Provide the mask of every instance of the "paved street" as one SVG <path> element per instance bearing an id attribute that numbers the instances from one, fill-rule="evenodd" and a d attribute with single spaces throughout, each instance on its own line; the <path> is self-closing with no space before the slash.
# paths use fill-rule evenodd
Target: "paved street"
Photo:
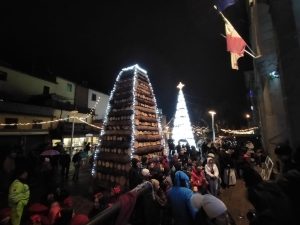
<path id="1" fill-rule="evenodd" d="M 251 204 L 250 203 L 246 198 L 246 191 L 245 186 L 243 180 L 237 180 L 236 186 L 232 186 L 226 189 L 223 189 L 220 197 L 224 202 L 227 205 L 228 209 L 234 218 L 236 222 L 237 225 L 248 225 L 249 223 L 246 217 L 248 210 L 252 208 Z"/>

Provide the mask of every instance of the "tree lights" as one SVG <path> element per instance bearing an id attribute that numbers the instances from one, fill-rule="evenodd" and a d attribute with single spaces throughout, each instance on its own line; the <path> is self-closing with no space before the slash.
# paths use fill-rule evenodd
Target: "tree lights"
<path id="1" fill-rule="evenodd" d="M 139 157 L 151 154 L 161 155 L 163 150 L 161 130 L 157 109 L 156 100 L 146 71 L 142 69 L 137 65 L 135 65 L 124 69 L 119 73 L 110 96 L 105 118 L 103 129 L 101 133 L 99 149 L 95 159 L 94 167 L 92 172 L 104 185 L 108 185 L 117 183 L 121 185 L 126 185 L 128 172 L 130 168 L 130 160 L 134 157 Z"/>
<path id="2" fill-rule="evenodd" d="M 180 82 L 177 87 L 179 90 L 178 99 L 176 109 L 173 128 L 172 133 L 172 139 L 174 139 L 174 143 L 177 144 L 182 140 L 186 141 L 188 142 L 190 146 L 196 146 L 194 137 L 190 121 L 183 92 L 182 89 L 185 85 Z"/>

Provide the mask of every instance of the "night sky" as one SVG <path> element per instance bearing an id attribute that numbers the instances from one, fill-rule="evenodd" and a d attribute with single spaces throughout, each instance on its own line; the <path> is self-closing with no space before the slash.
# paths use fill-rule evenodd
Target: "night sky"
<path id="1" fill-rule="evenodd" d="M 46 77 L 62 76 L 79 83 L 86 81 L 90 87 L 109 94 L 118 73 L 123 68 L 134 64 L 138 64 L 147 71 L 155 92 L 158 104 L 169 119 L 174 115 L 178 91 L 176 87 L 180 80 L 185 84 L 184 93 L 191 116 L 193 122 L 204 120 L 210 123 L 210 118 L 207 111 L 214 108 L 217 112 L 216 120 L 225 121 L 232 128 L 245 124 L 244 114 L 250 106 L 247 100 L 243 71 L 250 69 L 251 59 L 247 56 L 240 60 L 240 71 L 233 71 L 230 66 L 230 56 L 226 49 L 225 39 L 219 35 L 224 32 L 224 24 L 221 18 L 213 8 L 213 0 L 178 0 L 82 1 L 51 1 L 8 1 L 0 4 L 1 9 L 0 22 L 1 27 L 0 44 L 0 61 L 13 68 L 33 74 Z M 247 41 L 247 23 L 242 2 L 227 9 L 225 13 L 237 29 Z"/>

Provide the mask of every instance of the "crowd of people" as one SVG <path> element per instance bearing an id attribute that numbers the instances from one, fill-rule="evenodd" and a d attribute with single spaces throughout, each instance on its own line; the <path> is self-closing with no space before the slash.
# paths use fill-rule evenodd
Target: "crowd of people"
<path id="1" fill-rule="evenodd" d="M 169 156 L 157 156 L 157 155 L 137 157 L 132 158 L 131 163 L 131 168 L 128 174 L 129 184 L 129 189 L 133 189 L 140 184 L 146 182 L 151 183 L 153 192 L 143 195 L 137 199 L 136 206 L 130 219 L 130 224 L 138 225 L 143 224 L 166 225 L 197 224 L 235 224 L 235 223 L 225 204 L 219 199 L 222 188 L 227 188 L 236 183 L 237 170 L 242 170 L 242 163 L 258 165 L 259 163 L 253 154 L 248 158 L 249 149 L 230 149 L 229 146 L 215 146 L 213 143 L 209 142 L 202 146 L 202 151 L 197 151 L 193 148 L 186 145 L 170 146 L 170 152 Z M 101 197 L 96 199 L 98 212 L 106 208 L 110 203 L 109 198 L 105 198 L 102 192 L 97 194 Z M 129 191 L 120 186 L 117 186 L 118 194 L 112 194 L 114 201 L 124 192 Z M 114 193 L 113 188 L 111 193 Z"/>
<path id="2" fill-rule="evenodd" d="M 0 211 L 0 224 L 25 225 L 29 224 L 38 225 L 76 225 L 85 224 L 97 214 L 110 207 L 117 202 L 124 202 L 124 196 L 129 193 L 128 191 L 144 183 L 151 184 L 152 190 L 140 195 L 134 202 L 125 199 L 125 211 L 121 209 L 119 215 L 106 223 L 119 225 L 129 223 L 133 225 L 145 224 L 158 225 L 192 225 L 196 224 L 213 225 L 228 225 L 236 223 L 224 203 L 219 199 L 223 189 L 235 184 L 237 179 L 243 178 L 247 189 L 247 197 L 254 207 L 247 215 L 250 225 L 269 224 L 298 224 L 294 222 L 299 212 L 298 202 L 299 198 L 298 190 L 300 181 L 299 162 L 299 157 L 291 157 L 292 150 L 286 146 L 276 148 L 275 152 L 280 160 L 283 170 L 281 175 L 276 179 L 269 181 L 264 181 L 255 168 L 260 167 L 266 156 L 259 149 L 255 149 L 249 141 L 242 146 L 234 147 L 225 143 L 217 144 L 208 141 L 202 145 L 201 152 L 187 145 L 170 146 L 170 154 L 166 156 L 152 155 L 132 158 L 128 178 L 129 183 L 128 187 L 117 184 L 109 188 L 94 189 L 94 192 L 90 199 L 93 203 L 93 207 L 85 214 L 79 214 L 74 211 L 72 196 L 67 190 L 56 185 L 51 186 L 49 181 L 54 174 L 49 174 L 49 168 L 55 168 L 56 162 L 47 157 L 42 158 L 40 170 L 46 186 L 45 195 L 37 202 L 30 201 L 30 185 L 28 185 L 28 171 L 21 167 L 14 170 L 15 178 L 7 186 L 7 208 L 2 203 Z M 57 174 L 60 174 L 62 180 L 68 179 L 70 162 L 74 165 L 72 180 L 76 182 L 78 178 L 78 174 L 82 165 L 82 152 L 78 151 L 72 158 L 66 152 L 62 152 L 58 160 Z M 12 168 L 7 162 L 3 164 L 7 172 L 11 172 Z M 127 219 L 122 219 L 122 212 L 127 212 Z M 14 154 L 8 156 L 14 158 Z M 132 202 L 134 207 L 130 206 Z"/>
<path id="3" fill-rule="evenodd" d="M 70 153 L 62 148 L 51 148 L 50 152 L 54 152 L 56 154 L 44 155 L 43 152 L 32 152 L 26 155 L 21 151 L 14 149 L 2 155 L 0 160 L 1 164 L 0 175 L 0 224 L 23 225 L 27 225 L 31 224 L 38 225 L 53 225 L 51 224 L 60 225 L 75 225 L 86 224 L 89 219 L 88 215 L 76 214 L 72 205 L 73 203 L 71 194 L 63 187 L 71 180 L 75 183 L 78 181 L 80 168 L 85 167 L 89 167 L 88 155 L 86 151 L 82 150 L 77 150 L 71 159 Z M 70 174 L 70 168 L 72 168 L 72 172 Z"/>

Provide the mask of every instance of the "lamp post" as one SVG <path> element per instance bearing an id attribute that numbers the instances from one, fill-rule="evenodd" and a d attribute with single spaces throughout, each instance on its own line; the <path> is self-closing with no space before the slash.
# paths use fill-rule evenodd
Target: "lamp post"
<path id="1" fill-rule="evenodd" d="M 209 114 L 211 114 L 212 120 L 212 126 L 213 138 L 213 142 L 215 142 L 215 135 L 214 120 L 214 116 L 216 113 L 216 112 L 211 110 L 210 112 L 209 110 Z"/>
<path id="2" fill-rule="evenodd" d="M 246 113 L 248 114 L 245 114 L 245 115 L 247 122 L 247 127 L 250 128 L 250 124 L 249 121 L 251 117 L 250 114 Z"/>
<path id="3" fill-rule="evenodd" d="M 71 136 L 70 151 L 70 155 L 72 158 L 73 148 L 73 143 L 74 131 L 75 115 L 79 112 L 76 110 L 72 111 L 71 110 L 70 114 L 72 117 L 72 127 Z"/>

